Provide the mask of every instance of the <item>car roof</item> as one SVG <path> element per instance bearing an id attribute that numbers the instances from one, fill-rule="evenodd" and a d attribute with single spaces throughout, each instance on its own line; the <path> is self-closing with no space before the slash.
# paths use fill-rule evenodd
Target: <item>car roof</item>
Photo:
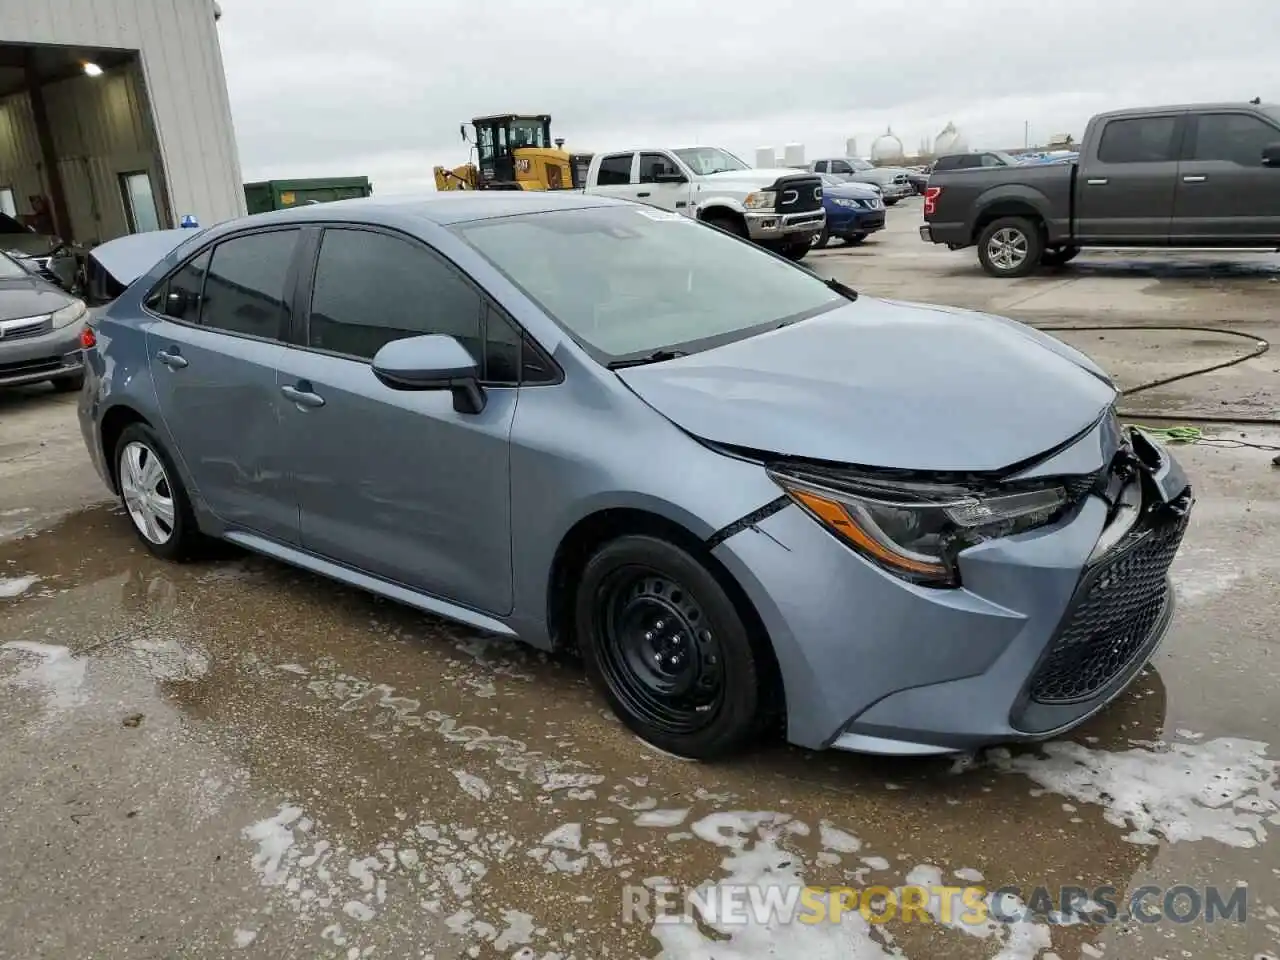
<path id="1" fill-rule="evenodd" d="M 524 214 L 620 205 L 627 201 L 607 197 L 588 196 L 578 190 L 560 190 L 554 191 L 461 190 L 419 194 L 373 196 L 304 206 L 255 215 L 218 226 L 245 225 L 252 223 L 330 221 L 377 222 L 394 218 L 411 217 L 442 225 Z"/>
<path id="2" fill-rule="evenodd" d="M 1238 102 L 1211 102 L 1176 104 L 1118 109 L 1097 114 L 1095 118 L 1104 119 L 1138 116 L 1159 113 L 1218 110 L 1274 111 L 1280 108 L 1273 104 L 1267 103 L 1258 104 Z"/>

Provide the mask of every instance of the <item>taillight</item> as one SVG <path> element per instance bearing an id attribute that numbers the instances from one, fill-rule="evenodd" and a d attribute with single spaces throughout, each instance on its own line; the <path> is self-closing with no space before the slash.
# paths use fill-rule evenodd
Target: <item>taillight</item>
<path id="1" fill-rule="evenodd" d="M 91 327 L 86 325 L 82 330 L 80 334 L 80 344 L 83 349 L 90 349 L 96 346 L 96 335 Z"/>
<path id="2" fill-rule="evenodd" d="M 941 193 L 943 188 L 938 186 L 930 186 L 926 188 L 924 199 L 923 210 L 924 215 L 933 215 L 936 211 L 936 202 Z"/>

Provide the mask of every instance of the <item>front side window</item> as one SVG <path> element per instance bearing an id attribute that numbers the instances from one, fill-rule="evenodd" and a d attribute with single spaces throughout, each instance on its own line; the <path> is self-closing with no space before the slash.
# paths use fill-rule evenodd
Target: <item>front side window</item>
<path id="1" fill-rule="evenodd" d="M 299 231 L 290 229 L 247 235 L 227 240 L 215 246 L 201 296 L 200 325 L 233 333 L 269 339 L 280 338 L 287 319 L 288 279 Z"/>
<path id="2" fill-rule="evenodd" d="M 459 224 L 453 229 L 536 302 L 571 336 L 604 363 L 667 348 L 693 350 L 752 335 L 782 323 L 824 312 L 848 302 L 817 277 L 757 248 L 677 214 L 640 207 L 601 207 L 530 214 Z"/>
<path id="3" fill-rule="evenodd" d="M 1200 161 L 1212 160 L 1232 162 L 1242 166 L 1261 167 L 1263 151 L 1266 147 L 1280 142 L 1280 130 L 1249 114 L 1231 113 L 1198 115 L 1196 133 L 1190 159 Z"/>
<path id="4" fill-rule="evenodd" d="M 669 157 L 663 154 L 653 153 L 641 153 L 639 167 L 639 183 L 656 183 L 659 176 L 670 176 L 679 174 L 679 171 Z"/>
<path id="5" fill-rule="evenodd" d="M 369 230 L 330 228 L 323 235 L 314 281 L 307 342 L 310 347 L 365 360 L 371 359 L 383 345 L 394 340 L 429 334 L 454 335 L 481 364 L 481 296 L 451 265 L 406 240 Z"/>
<path id="6" fill-rule="evenodd" d="M 1177 150 L 1173 139 L 1178 126 L 1178 118 L 1174 116 L 1161 116 L 1110 120 L 1105 126 L 1098 150 L 1098 161 L 1105 163 L 1169 162 L 1176 160 Z"/>
<path id="7" fill-rule="evenodd" d="M 630 183 L 630 179 L 632 160 L 632 154 L 618 154 L 603 158 L 599 168 L 597 182 L 599 186 L 616 185 L 625 185 Z"/>
<path id="8" fill-rule="evenodd" d="M 680 149 L 673 152 L 688 167 L 699 175 L 706 175 L 748 169 L 747 165 L 731 154 L 719 148 L 707 147 Z"/>
<path id="9" fill-rule="evenodd" d="M 838 174 L 844 174 L 848 175 L 854 172 L 849 163 L 839 160 L 831 161 L 831 172 Z"/>
<path id="10" fill-rule="evenodd" d="M 169 278 L 154 289 L 144 301 L 144 305 L 154 312 L 177 320 L 193 323 L 199 322 L 200 304 L 211 255 L 209 251 L 205 251 L 174 272 Z"/>

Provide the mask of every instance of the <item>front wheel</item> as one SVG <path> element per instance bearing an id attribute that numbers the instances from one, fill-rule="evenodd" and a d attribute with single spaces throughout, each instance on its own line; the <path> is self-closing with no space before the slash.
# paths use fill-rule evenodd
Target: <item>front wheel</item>
<path id="1" fill-rule="evenodd" d="M 823 249 L 828 245 L 830 238 L 830 233 L 828 227 L 824 226 L 822 230 L 812 238 L 811 243 L 813 249 Z"/>
<path id="2" fill-rule="evenodd" d="M 638 736 L 661 749 L 683 757 L 708 760 L 740 751 L 757 733 L 765 718 L 765 675 L 747 626 L 723 586 L 700 560 L 669 541 L 647 535 L 626 535 L 604 545 L 587 561 L 575 597 L 575 629 L 589 677 L 622 722 Z"/>
<path id="3" fill-rule="evenodd" d="M 811 240 L 806 240 L 782 247 L 780 251 L 782 255 L 793 261 L 798 261 L 804 258 L 809 252 L 812 246 Z"/>
<path id="4" fill-rule="evenodd" d="M 846 245 L 855 246 L 862 244 L 868 235 L 864 233 L 846 235 L 843 239 Z"/>
<path id="5" fill-rule="evenodd" d="M 1038 225 L 1032 220 L 1021 217 L 1006 217 L 995 220 L 983 229 L 978 240 L 978 256 L 983 269 L 992 277 L 1011 278 L 1026 276 L 1035 270 L 1040 263 L 1044 250 L 1044 241 Z"/>

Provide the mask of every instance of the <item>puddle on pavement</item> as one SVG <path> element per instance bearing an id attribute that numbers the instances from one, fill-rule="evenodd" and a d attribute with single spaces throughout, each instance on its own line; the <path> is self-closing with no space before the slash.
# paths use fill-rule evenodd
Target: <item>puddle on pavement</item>
<path id="1" fill-rule="evenodd" d="M 262 559 L 237 554 L 181 568 L 154 561 L 140 549 L 119 512 L 107 507 L 70 516 L 52 530 L 0 546 L 2 582 L 36 578 L 0 604 L 0 716 L 16 749 L 0 752 L 0 857 L 24 865 L 17 888 L 25 920 L 14 949 L 61 941 L 66 955 L 120 956 L 139 933 L 181 948 L 184 956 L 429 957 L 603 958 L 906 957 L 1255 956 L 1280 935 L 1280 874 L 1272 865 L 1280 815 L 1280 767 L 1265 740 L 1275 725 L 1275 671 L 1251 657 L 1275 631 L 1276 611 L 1253 607 L 1223 635 L 1221 609 L 1276 568 L 1230 570 L 1225 516 L 1248 529 L 1244 505 L 1226 495 L 1202 504 L 1177 576 L 1184 609 L 1157 662 L 1120 701 L 1064 741 L 967 758 L 918 761 L 807 753 L 777 743 L 729 764 L 685 764 L 641 745 L 605 712 L 574 663 L 485 637 Z M 1250 884 L 1249 923 L 1215 926 L 1212 949 L 1188 925 L 999 923 L 960 925 L 940 901 L 923 904 L 936 923 L 872 923 L 852 909 L 836 924 L 740 924 L 722 916 L 670 924 L 622 911 L 672 887 L 725 906 L 745 885 L 794 892 L 803 884 L 865 888 L 944 883 L 1021 888 L 1159 883 Z M 50 874 L 83 865 L 77 945 L 59 906 L 40 897 L 52 880 Z M 163 892 L 179 889 L 201 899 L 188 918 L 165 909 Z M 133 893 L 138 906 L 112 907 L 111 885 Z M 34 856 L 49 841 L 63 852 Z M 1238 706 L 1256 696 L 1262 711 Z"/>

